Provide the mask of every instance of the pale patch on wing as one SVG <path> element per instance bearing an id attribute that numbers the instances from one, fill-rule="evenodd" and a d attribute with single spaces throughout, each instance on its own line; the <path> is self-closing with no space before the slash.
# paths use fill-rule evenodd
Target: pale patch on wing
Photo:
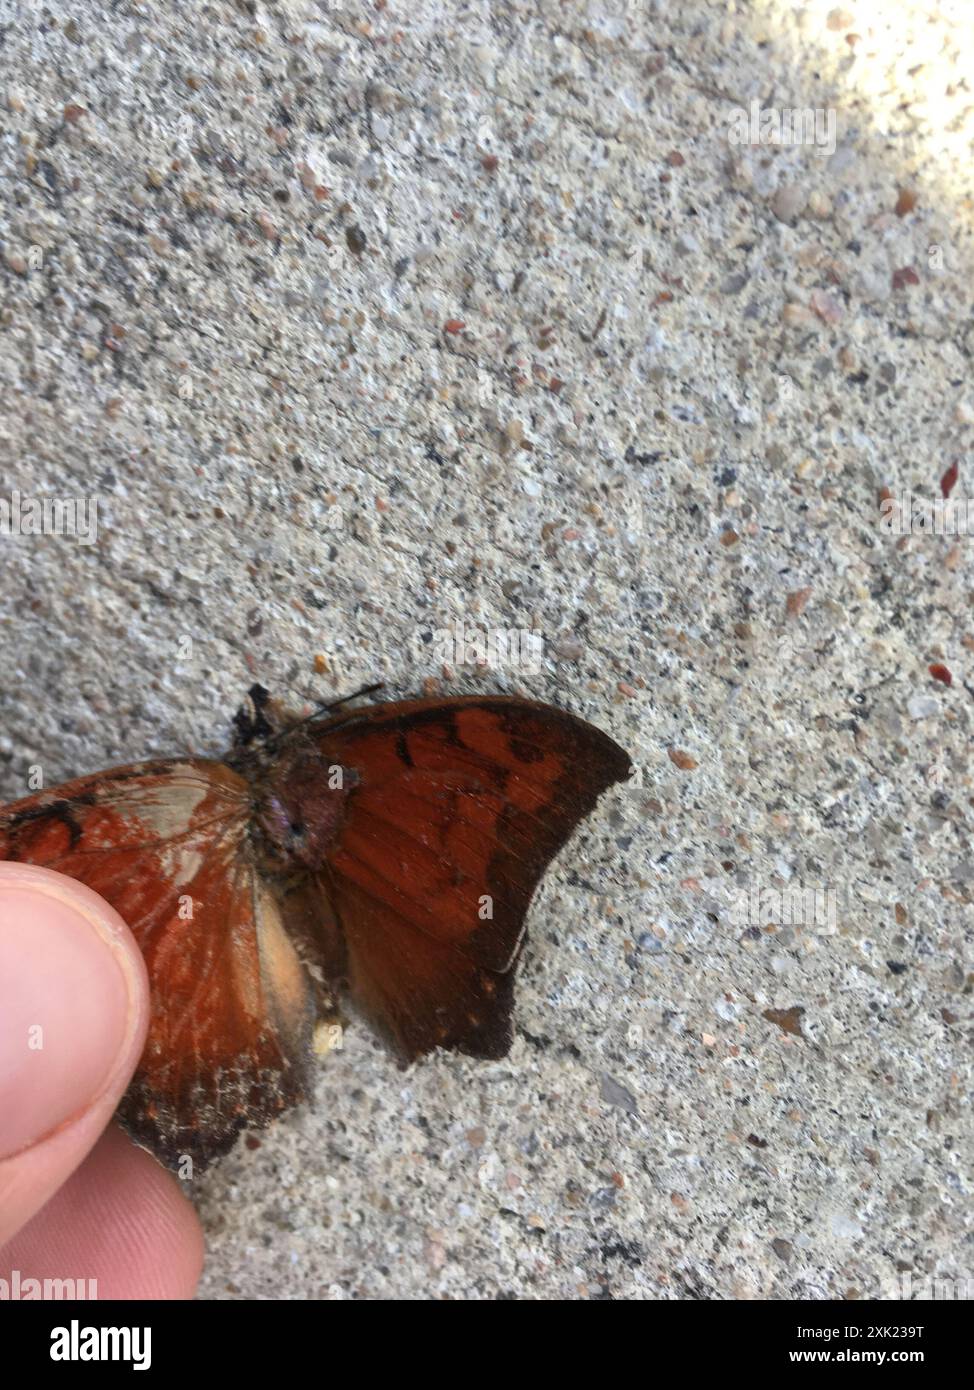
<path id="1" fill-rule="evenodd" d="M 254 874 L 253 885 L 261 984 L 267 1009 L 286 1035 L 297 1036 L 308 1026 L 308 1000 L 307 978 L 298 954 L 285 929 L 277 902 L 267 887 Z"/>
<path id="2" fill-rule="evenodd" d="M 160 855 L 160 870 L 172 888 L 177 889 L 182 888 L 194 880 L 203 864 L 205 856 L 198 850 L 193 848 L 192 842 L 165 846 Z"/>
<path id="3" fill-rule="evenodd" d="M 135 817 L 151 838 L 167 839 L 185 832 L 195 812 L 214 788 L 191 765 L 174 763 L 168 771 L 164 781 L 148 780 L 143 784 L 136 780 L 125 784 L 124 803 L 118 806 L 119 815 Z"/>

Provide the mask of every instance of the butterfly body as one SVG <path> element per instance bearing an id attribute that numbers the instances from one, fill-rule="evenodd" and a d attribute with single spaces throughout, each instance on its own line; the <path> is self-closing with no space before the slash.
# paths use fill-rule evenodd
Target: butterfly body
<path id="1" fill-rule="evenodd" d="M 256 685 L 236 719 L 236 744 L 224 759 L 153 760 L 95 774 L 0 809 L 0 857 L 48 866 L 82 880 L 105 897 L 131 926 L 146 959 L 152 990 L 152 1014 L 145 1054 L 118 1116 L 133 1137 L 178 1171 L 201 1168 L 231 1147 L 242 1128 L 262 1126 L 309 1093 L 314 1019 L 337 1019 L 337 1000 L 346 991 L 407 1062 L 440 1046 L 482 1057 L 500 1057 L 510 1048 L 514 972 L 531 898 L 546 865 L 607 787 L 629 775 L 627 755 L 600 731 L 560 710 L 511 696 L 392 702 L 281 726 L 263 688 Z"/>
<path id="2" fill-rule="evenodd" d="M 282 764 L 273 763 L 268 767 L 254 766 L 250 774 L 254 797 L 251 833 L 260 862 L 271 873 L 299 869 L 316 872 L 324 867 L 330 849 L 339 836 L 344 818 L 346 800 L 356 779 L 354 770 L 337 767 L 315 749 L 299 746 L 290 750 Z"/>

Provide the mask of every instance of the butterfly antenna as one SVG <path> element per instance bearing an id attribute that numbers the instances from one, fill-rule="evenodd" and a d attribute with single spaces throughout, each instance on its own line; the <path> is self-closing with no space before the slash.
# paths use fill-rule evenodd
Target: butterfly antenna
<path id="1" fill-rule="evenodd" d="M 378 682 L 361 688 L 349 695 L 329 703 L 320 703 L 317 707 L 315 713 L 308 718 L 314 719 L 323 713 L 337 708 L 353 700 L 373 693 L 384 688 L 384 682 Z"/>
<path id="2" fill-rule="evenodd" d="M 298 729 L 319 718 L 324 714 L 362 696 L 368 695 L 384 688 L 384 682 L 379 682 L 361 688 L 350 694 L 335 701 L 319 703 L 312 714 L 289 726 L 267 740 L 265 746 L 275 747 L 282 741 L 290 737 Z"/>

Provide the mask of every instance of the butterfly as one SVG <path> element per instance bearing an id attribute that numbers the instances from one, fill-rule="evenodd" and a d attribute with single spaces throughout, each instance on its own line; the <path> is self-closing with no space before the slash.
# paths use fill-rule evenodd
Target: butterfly
<path id="1" fill-rule="evenodd" d="M 344 992 L 387 1038 L 404 1064 L 440 1047 L 482 1058 L 501 1058 L 511 1046 L 514 968 L 524 943 L 525 915 L 546 866 L 609 786 L 630 776 L 629 757 L 606 734 L 565 711 L 517 697 L 475 696 L 379 703 L 353 709 L 341 700 L 302 720 L 283 718 L 264 686 L 254 685 L 236 718 L 233 746 L 221 761 L 196 757 L 138 762 L 84 777 L 0 808 L 0 858 L 55 868 L 99 892 L 129 924 L 147 961 L 152 1014 L 144 1054 L 116 1117 L 132 1138 L 183 1177 L 200 1172 L 232 1147 L 242 1129 L 263 1128 L 310 1093 L 316 1028 L 339 1026 Z"/>

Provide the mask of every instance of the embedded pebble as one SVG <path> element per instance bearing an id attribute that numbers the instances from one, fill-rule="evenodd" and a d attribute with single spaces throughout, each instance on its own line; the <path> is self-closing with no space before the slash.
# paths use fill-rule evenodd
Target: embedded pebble
<path id="1" fill-rule="evenodd" d="M 941 713 L 941 703 L 937 698 L 927 695 L 915 695 L 907 701 L 907 711 L 911 719 L 919 720 L 931 717 Z"/>
<path id="2" fill-rule="evenodd" d="M 807 198 L 806 191 L 801 185 L 793 184 L 785 184 L 776 191 L 772 200 L 772 209 L 779 220 L 790 222 L 799 216 L 806 206 Z"/>

